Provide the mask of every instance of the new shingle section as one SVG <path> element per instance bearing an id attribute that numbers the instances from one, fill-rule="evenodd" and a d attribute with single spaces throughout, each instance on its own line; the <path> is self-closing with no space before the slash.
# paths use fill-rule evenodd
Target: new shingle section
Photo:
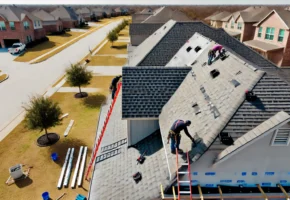
<path id="1" fill-rule="evenodd" d="M 161 67 L 123 67 L 123 75 L 122 80 L 123 84 L 122 107 L 122 118 L 140 118 L 144 117 L 149 118 L 157 118 L 159 115 L 163 106 L 164 106 L 171 97 L 182 82 L 191 69 L 190 67 L 167 68 Z"/>
<path id="2" fill-rule="evenodd" d="M 138 66 L 165 66 L 173 57 L 178 51 L 196 31 L 202 35 L 211 39 L 220 44 L 225 46 L 228 50 L 238 55 L 245 60 L 245 61 L 255 65 L 255 67 L 262 70 L 267 72 L 269 74 L 276 74 L 284 80 L 290 81 L 290 77 L 288 73 L 284 73 L 284 69 L 280 69 L 274 64 L 266 59 L 256 52 L 228 34 L 222 29 L 216 29 L 212 28 L 205 24 L 201 22 L 177 22 L 171 29 L 163 38 L 139 64 Z"/>
<path id="3" fill-rule="evenodd" d="M 281 111 L 269 119 L 265 121 L 261 124 L 245 134 L 239 138 L 235 141 L 234 145 L 231 146 L 222 151 L 218 156 L 215 162 L 218 162 L 228 156 L 229 156 L 235 151 L 242 147 L 246 144 L 256 139 L 260 136 L 264 134 L 268 131 L 285 122 L 290 120 L 290 116 L 286 113 L 287 112 Z"/>
<path id="4" fill-rule="evenodd" d="M 164 23 L 153 23 L 147 24 L 143 23 L 141 24 L 135 23 L 137 24 L 132 23 L 129 27 L 129 31 L 130 35 L 146 35 L 150 36 L 152 34 L 161 27 Z"/>

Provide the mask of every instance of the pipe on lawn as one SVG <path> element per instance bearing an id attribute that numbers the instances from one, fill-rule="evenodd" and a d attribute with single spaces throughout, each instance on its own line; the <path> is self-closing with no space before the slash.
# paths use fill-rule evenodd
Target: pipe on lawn
<path id="1" fill-rule="evenodd" d="M 71 188 L 74 188 L 76 184 L 76 180 L 80 164 L 82 152 L 83 150 L 83 146 L 81 146 L 80 149 L 76 165 L 76 169 L 75 169 L 71 185 Z"/>
<path id="2" fill-rule="evenodd" d="M 85 147 L 84 150 L 82 160 L 80 171 L 79 172 L 78 181 L 77 183 L 79 188 L 82 184 L 82 181 L 83 177 L 85 164 L 87 152 L 87 147 Z"/>
<path id="3" fill-rule="evenodd" d="M 64 162 L 60 176 L 57 187 L 59 190 L 61 188 L 64 175 L 65 171 L 68 161 L 68 159 L 70 154 L 70 150 L 71 150 L 69 147 L 65 158 L 65 162 Z"/>
<path id="4" fill-rule="evenodd" d="M 67 168 L 66 173 L 64 180 L 64 187 L 68 187 L 68 184 L 71 173 L 72 168 L 73 156 L 74 152 L 74 148 L 72 148 L 70 155 L 70 156 Z"/>

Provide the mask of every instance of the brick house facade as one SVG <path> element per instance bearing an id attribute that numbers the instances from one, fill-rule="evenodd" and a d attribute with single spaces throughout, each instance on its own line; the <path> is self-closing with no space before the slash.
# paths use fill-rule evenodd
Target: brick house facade
<path id="1" fill-rule="evenodd" d="M 25 11 L 14 6 L 2 6 L 0 9 L 0 39 L 1 47 L 4 48 L 10 47 L 13 43 L 18 42 L 20 42 L 26 44 L 29 42 L 45 37 L 46 32 L 45 31 L 42 26 L 42 22 L 37 18 L 26 11 Z M 20 13 L 21 16 L 25 16 L 20 19 L 15 18 L 17 17 L 12 18 L 14 13 Z"/>
<path id="2" fill-rule="evenodd" d="M 59 32 L 63 30 L 63 24 L 60 18 L 56 17 L 45 11 L 41 9 L 38 9 L 34 11 L 31 13 L 42 20 L 43 29 L 44 28 L 46 32 L 47 33 Z"/>

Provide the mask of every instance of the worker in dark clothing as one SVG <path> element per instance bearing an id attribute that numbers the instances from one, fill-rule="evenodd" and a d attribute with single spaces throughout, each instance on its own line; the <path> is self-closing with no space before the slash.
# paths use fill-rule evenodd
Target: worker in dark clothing
<path id="1" fill-rule="evenodd" d="M 211 65 L 212 63 L 212 61 L 216 56 L 215 52 L 211 49 L 210 49 L 208 53 L 208 65 Z"/>
<path id="2" fill-rule="evenodd" d="M 175 154 L 175 148 L 177 148 L 179 154 L 183 153 L 183 152 L 179 147 L 181 136 L 180 132 L 183 130 L 184 130 L 185 134 L 189 137 L 194 144 L 195 147 L 196 145 L 196 143 L 192 136 L 189 133 L 187 127 L 188 126 L 191 124 L 191 121 L 187 120 L 185 123 L 183 120 L 176 120 L 173 124 L 169 132 L 167 140 L 167 144 L 169 143 L 169 139 L 171 139 L 171 153 Z"/>
<path id="3" fill-rule="evenodd" d="M 114 77 L 110 86 L 110 89 L 112 93 L 112 99 L 114 99 L 115 93 L 117 89 L 117 85 L 120 79 L 121 77 L 122 79 L 122 75 L 118 76 L 115 77 L 115 79 Z"/>

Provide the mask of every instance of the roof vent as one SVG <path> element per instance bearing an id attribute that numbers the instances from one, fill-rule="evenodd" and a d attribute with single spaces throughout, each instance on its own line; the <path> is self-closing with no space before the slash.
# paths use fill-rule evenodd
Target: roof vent
<path id="1" fill-rule="evenodd" d="M 192 49 L 192 47 L 190 46 L 185 50 L 188 52 L 190 52 Z"/>
<path id="2" fill-rule="evenodd" d="M 198 115 L 200 112 L 201 114 L 201 111 L 197 103 L 194 103 L 192 106 L 194 109 L 195 114 Z"/>
<path id="3" fill-rule="evenodd" d="M 245 92 L 246 96 L 246 100 L 250 102 L 254 101 L 258 98 L 257 97 L 252 91 L 248 91 L 248 90 Z"/>
<path id="4" fill-rule="evenodd" d="M 220 140 L 222 144 L 229 146 L 234 144 L 234 142 L 232 138 L 229 134 L 230 133 L 223 132 L 219 134 Z"/>
<path id="5" fill-rule="evenodd" d="M 166 29 L 166 26 L 164 26 L 164 29 Z"/>
<path id="6" fill-rule="evenodd" d="M 211 76 L 213 79 L 217 77 L 220 73 L 217 69 L 215 69 L 210 72 Z"/>
<path id="7" fill-rule="evenodd" d="M 233 79 L 230 81 L 235 87 L 236 87 L 240 85 L 240 84 L 237 80 Z"/>
<path id="8" fill-rule="evenodd" d="M 196 53 L 197 52 L 201 50 L 201 47 L 200 46 L 196 46 L 198 47 L 194 47 L 196 48 L 194 49 Z"/>

